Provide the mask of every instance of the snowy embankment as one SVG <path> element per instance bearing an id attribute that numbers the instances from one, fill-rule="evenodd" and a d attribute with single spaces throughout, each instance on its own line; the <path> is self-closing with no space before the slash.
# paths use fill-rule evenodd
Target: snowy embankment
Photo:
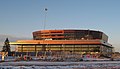
<path id="1" fill-rule="evenodd" d="M 62 66 L 75 65 L 79 65 L 83 64 L 81 65 L 88 64 L 90 65 L 91 64 L 95 65 L 93 64 L 120 64 L 120 61 L 101 61 L 97 62 L 99 61 L 95 61 L 81 62 L 47 62 L 33 61 L 21 61 L 19 62 L 2 62 L 1 61 L 0 66 L 34 66 L 32 65 L 39 66 Z"/>
<path id="2" fill-rule="evenodd" d="M 0 66 L 34 66 L 32 65 L 39 66 L 61 66 L 74 65 L 78 65 L 80 63 L 78 62 L 47 62 L 33 61 L 22 61 L 18 62 L 4 62 L 0 63 Z"/>
<path id="3" fill-rule="evenodd" d="M 0 69 L 4 69 L 2 68 L 6 69 L 10 69 L 8 68 L 13 69 L 25 69 L 23 68 L 28 69 L 91 69 L 89 68 L 96 69 L 113 69 L 111 68 L 117 69 L 115 68 L 119 69 L 120 67 L 120 61 L 105 61 L 97 62 L 99 61 L 93 62 L 92 61 L 86 62 L 46 62 L 32 61 L 21 61 L 19 62 L 4 62 L 0 63 Z"/>

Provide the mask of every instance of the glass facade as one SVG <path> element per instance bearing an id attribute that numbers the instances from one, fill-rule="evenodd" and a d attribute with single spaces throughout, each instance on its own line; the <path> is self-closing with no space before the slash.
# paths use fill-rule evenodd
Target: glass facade
<path id="1" fill-rule="evenodd" d="M 45 49 L 44 51 L 47 51 L 45 52 L 50 51 L 53 53 L 58 53 L 56 52 L 61 53 L 59 52 L 63 53 L 61 52 L 68 53 L 75 53 L 84 55 L 88 54 L 92 54 L 90 55 L 95 54 L 102 54 L 106 56 L 111 56 L 112 50 L 113 49 L 106 46 L 102 45 L 44 45 Z M 43 46 L 41 45 L 26 45 L 28 46 L 24 45 L 20 46 L 22 45 L 18 46 L 18 52 L 43 52 Z"/>

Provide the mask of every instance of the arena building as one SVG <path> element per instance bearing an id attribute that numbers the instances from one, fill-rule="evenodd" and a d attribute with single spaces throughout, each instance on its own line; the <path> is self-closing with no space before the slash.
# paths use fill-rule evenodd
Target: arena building
<path id="1" fill-rule="evenodd" d="M 62 54 L 67 53 L 82 54 L 80 55 L 85 54 L 98 55 L 102 55 L 106 56 L 111 57 L 111 55 L 113 52 L 114 47 L 110 44 L 108 42 L 108 36 L 104 33 L 100 31 L 90 30 L 69 30 L 65 29 L 67 30 L 42 30 L 33 32 L 33 40 L 19 40 L 15 42 L 11 42 L 10 44 L 12 45 L 16 45 L 17 47 L 17 52 L 37 52 L 35 53 L 44 52 L 51 52 L 55 54 Z"/>

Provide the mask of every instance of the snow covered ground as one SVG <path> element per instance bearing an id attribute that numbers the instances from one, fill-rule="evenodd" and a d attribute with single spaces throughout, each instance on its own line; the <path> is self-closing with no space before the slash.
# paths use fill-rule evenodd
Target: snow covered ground
<path id="1" fill-rule="evenodd" d="M 92 62 L 94 61 L 84 62 L 47 62 L 33 61 L 21 61 L 19 62 L 1 62 L 0 65 L 0 69 L 120 69 L 120 61 L 98 61 L 100 62 L 96 61 Z"/>

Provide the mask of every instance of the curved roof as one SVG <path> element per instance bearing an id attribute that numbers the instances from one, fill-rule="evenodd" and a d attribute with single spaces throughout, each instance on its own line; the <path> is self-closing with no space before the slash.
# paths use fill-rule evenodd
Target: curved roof
<path id="1" fill-rule="evenodd" d="M 103 32 L 95 30 L 93 30 L 87 29 L 89 30 L 81 29 L 56 29 L 58 30 L 54 29 L 56 30 L 43 30 L 33 31 L 36 32 L 43 32 L 56 31 L 90 31 L 99 32 L 103 33 Z"/>

